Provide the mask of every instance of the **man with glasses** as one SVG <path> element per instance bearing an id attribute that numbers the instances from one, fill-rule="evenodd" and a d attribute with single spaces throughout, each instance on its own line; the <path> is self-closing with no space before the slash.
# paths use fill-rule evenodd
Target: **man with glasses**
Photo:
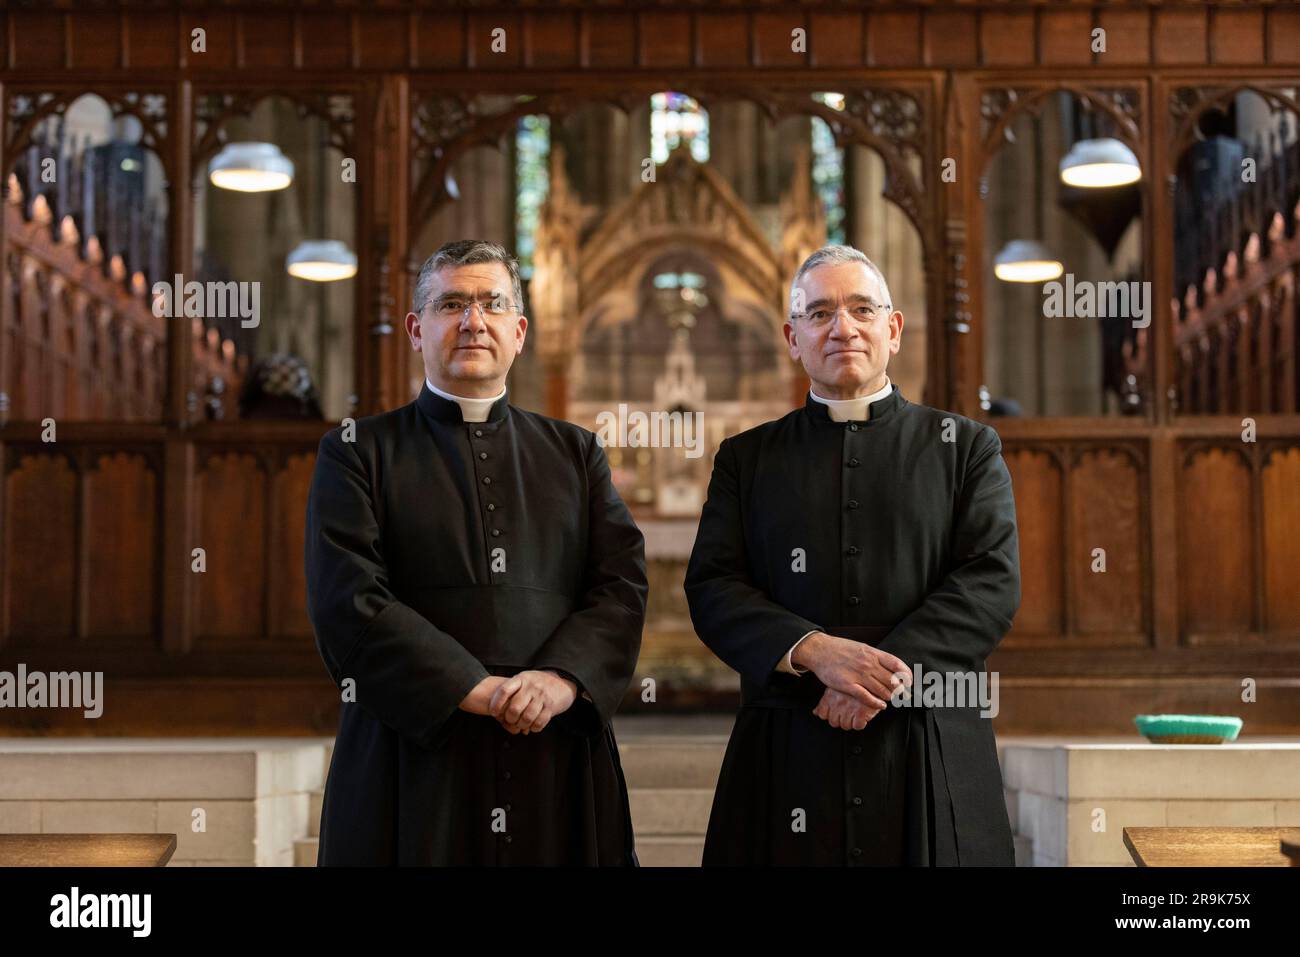
<path id="1" fill-rule="evenodd" d="M 632 677 L 640 644 L 647 590 L 643 537 L 613 486 L 606 457 L 592 432 L 509 405 L 505 382 L 527 333 L 517 264 L 501 246 L 479 240 L 447 243 L 422 265 L 405 323 L 412 349 L 421 354 L 427 379 L 414 403 L 355 423 L 355 436 L 336 428 L 321 440 L 308 506 L 306 554 L 309 610 L 319 650 L 344 702 L 323 801 L 319 864 L 554 865 L 635 865 L 628 799 L 610 721 Z"/>
<path id="2" fill-rule="evenodd" d="M 900 347 L 903 321 L 879 269 L 857 249 L 833 244 L 811 254 L 793 278 L 791 317 L 783 328 L 791 356 L 802 363 L 812 385 L 803 408 L 721 442 L 684 584 L 693 623 L 704 644 L 741 675 L 742 699 L 716 790 L 704 851 L 704 864 L 901 865 L 1012 865 L 1013 846 L 987 704 L 964 696 L 933 695 L 915 683 L 924 673 L 952 675 L 968 690 L 985 672 L 984 660 L 1009 629 L 1020 599 L 1015 506 L 997 432 L 977 422 L 907 401 L 886 375 L 888 360 Z"/>

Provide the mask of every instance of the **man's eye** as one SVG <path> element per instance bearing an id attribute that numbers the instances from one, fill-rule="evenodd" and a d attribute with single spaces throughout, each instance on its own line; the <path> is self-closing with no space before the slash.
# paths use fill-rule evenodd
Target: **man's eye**
<path id="1" fill-rule="evenodd" d="M 854 308 L 853 313 L 857 318 L 864 319 L 869 317 L 875 312 L 874 307 L 858 306 Z"/>
<path id="2" fill-rule="evenodd" d="M 824 322 L 829 317 L 830 313 L 826 310 L 816 310 L 811 313 L 811 318 L 816 322 Z"/>
<path id="3" fill-rule="evenodd" d="M 443 300 L 438 307 L 439 311 L 445 314 L 453 314 L 463 312 L 464 308 L 463 303 L 458 300 Z"/>

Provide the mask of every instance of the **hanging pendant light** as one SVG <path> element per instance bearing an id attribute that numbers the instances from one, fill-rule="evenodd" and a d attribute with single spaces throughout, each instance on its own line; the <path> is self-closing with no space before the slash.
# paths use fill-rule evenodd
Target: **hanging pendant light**
<path id="1" fill-rule="evenodd" d="M 1084 139 L 1075 143 L 1060 163 L 1060 179 L 1067 185 L 1088 188 L 1104 188 L 1128 185 L 1141 179 L 1141 168 L 1134 153 L 1122 142 L 1113 138 Z"/>
<path id="2" fill-rule="evenodd" d="M 306 280 L 320 282 L 334 281 L 353 277 L 357 271 L 357 257 L 343 242 L 336 240 L 304 240 L 287 256 L 286 267 L 290 275 Z"/>
<path id="3" fill-rule="evenodd" d="M 260 192 L 284 189 L 293 181 L 294 165 L 274 144 L 255 142 L 237 142 L 226 145 L 209 163 L 209 179 L 216 187 L 243 192 Z"/>
<path id="4" fill-rule="evenodd" d="M 1049 281 L 1058 278 L 1064 271 L 1063 264 L 1054 258 L 1042 243 L 1029 240 L 1012 240 L 1005 245 L 995 258 L 994 271 L 997 278 L 1004 281 L 1029 283 Z"/>

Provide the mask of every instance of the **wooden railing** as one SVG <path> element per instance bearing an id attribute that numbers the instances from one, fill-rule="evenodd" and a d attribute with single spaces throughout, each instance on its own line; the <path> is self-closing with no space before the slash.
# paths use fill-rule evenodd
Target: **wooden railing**
<path id="1" fill-rule="evenodd" d="M 1300 202 L 1288 216 L 1274 212 L 1266 232 L 1267 253 L 1259 233 L 1250 233 L 1242 250 L 1228 252 L 1221 276 L 1214 268 L 1208 271 L 1201 284 L 1199 302 L 1196 288 L 1189 288 L 1182 302 L 1172 302 L 1174 324 L 1176 407 L 1178 413 L 1294 413 L 1300 405 L 1300 380 L 1297 375 L 1297 341 L 1300 337 L 1300 305 L 1296 298 L 1300 276 Z"/>
<path id="2" fill-rule="evenodd" d="M 84 256 L 77 230 L 70 217 L 55 226 L 51 209 L 41 196 L 26 204 L 12 177 L 3 211 L 10 301 L 0 306 L 0 334 L 6 338 L 3 351 L 9 408 L 0 410 L 0 420 L 145 422 L 160 421 L 165 387 L 165 364 L 168 323 L 193 341 L 192 392 L 205 397 L 208 417 L 233 417 L 238 389 L 249 360 L 200 319 L 162 319 L 153 313 L 148 285 L 142 272 L 127 276 L 120 256 L 106 263 L 93 237 Z M 24 205 L 30 205 L 31 218 L 24 217 Z"/>

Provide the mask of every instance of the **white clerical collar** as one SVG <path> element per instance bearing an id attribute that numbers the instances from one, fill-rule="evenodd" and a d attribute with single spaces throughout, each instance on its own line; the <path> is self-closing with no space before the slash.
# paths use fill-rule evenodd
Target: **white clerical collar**
<path id="1" fill-rule="evenodd" d="M 830 418 L 834 421 L 866 420 L 870 418 L 869 408 L 872 403 L 889 396 L 892 391 L 892 385 L 887 375 L 884 384 L 880 390 L 868 395 L 846 400 L 838 400 L 823 398 L 810 388 L 809 393 L 813 400 L 827 406 Z"/>
<path id="2" fill-rule="evenodd" d="M 436 387 L 426 378 L 426 386 L 435 394 L 445 399 L 456 403 L 461 409 L 462 419 L 466 422 L 486 422 L 489 412 L 494 403 L 506 395 L 505 387 L 497 396 L 489 398 L 471 398 L 459 396 L 446 392 Z"/>

